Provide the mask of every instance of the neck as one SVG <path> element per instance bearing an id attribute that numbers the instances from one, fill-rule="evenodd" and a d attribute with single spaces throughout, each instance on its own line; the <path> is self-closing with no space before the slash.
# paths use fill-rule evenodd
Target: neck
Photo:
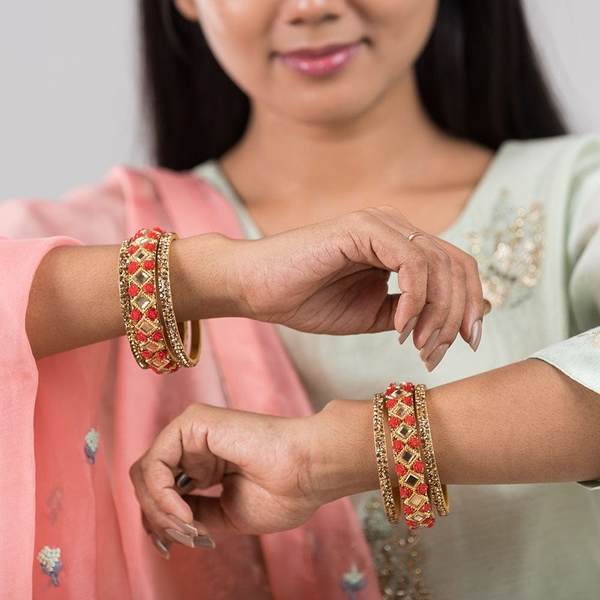
<path id="1" fill-rule="evenodd" d="M 444 138 L 427 117 L 419 100 L 415 78 L 411 75 L 402 79 L 370 108 L 351 121 L 323 124 L 309 124 L 296 121 L 274 112 L 259 102 L 254 105 L 246 132 L 242 140 L 221 160 L 225 170 L 232 172 L 248 203 L 276 196 L 280 198 L 314 197 L 350 197 L 369 189 L 371 194 L 382 187 L 414 187 L 419 185 L 419 180 L 428 176 L 419 166 L 426 160 L 431 165 L 432 150 Z M 268 168 L 268 177 L 255 177 L 264 170 Z"/>

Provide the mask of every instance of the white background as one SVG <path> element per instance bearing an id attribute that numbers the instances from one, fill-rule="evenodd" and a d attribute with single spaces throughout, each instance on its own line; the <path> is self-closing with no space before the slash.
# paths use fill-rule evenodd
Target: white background
<path id="1" fill-rule="evenodd" d="M 145 161 L 145 146 L 138 106 L 138 75 L 136 70 L 138 41 L 135 16 L 137 0 L 104 0 L 100 2 L 21 0 L 15 2 L 3 2 L 0 17 L 0 198 L 31 196 L 53 198 L 79 184 L 98 181 L 114 163 L 138 164 Z M 573 131 L 600 131 L 600 37 L 597 29 L 600 22 L 600 2 L 596 0 L 523 0 L 531 19 L 533 34 L 539 45 L 557 94 L 564 106 Z"/>

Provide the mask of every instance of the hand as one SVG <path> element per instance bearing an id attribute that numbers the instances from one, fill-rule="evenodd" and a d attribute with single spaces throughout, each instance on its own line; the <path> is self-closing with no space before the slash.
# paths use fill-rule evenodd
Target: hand
<path id="1" fill-rule="evenodd" d="M 422 233 L 410 241 L 406 237 L 416 229 L 394 208 L 382 207 L 362 210 L 334 219 L 253 241 L 238 242 L 234 263 L 243 302 L 242 315 L 261 320 L 280 323 L 299 330 L 333 334 L 352 334 L 397 329 L 402 343 L 414 328 L 413 341 L 426 362 L 437 348 L 437 362 L 459 332 L 475 351 L 479 342 L 485 306 L 476 262 L 473 257 L 447 242 Z M 401 295 L 387 295 L 387 280 L 391 271 L 397 273 Z"/>
<path id="2" fill-rule="evenodd" d="M 131 468 L 130 473 L 149 533 L 153 532 L 164 542 L 172 538 L 194 547 L 194 538 L 216 533 L 259 534 L 291 529 L 304 523 L 319 506 L 336 498 L 378 487 L 371 429 L 371 402 L 337 401 L 330 404 L 317 415 L 301 418 L 282 418 L 197 404 L 190 406 L 159 434 L 150 448 Z M 203 489 L 222 483 L 222 493 L 218 498 L 192 494 L 180 495 L 175 486 L 176 474 L 182 471 L 191 477 L 196 488 Z M 173 536 L 173 529 L 180 531 Z"/>

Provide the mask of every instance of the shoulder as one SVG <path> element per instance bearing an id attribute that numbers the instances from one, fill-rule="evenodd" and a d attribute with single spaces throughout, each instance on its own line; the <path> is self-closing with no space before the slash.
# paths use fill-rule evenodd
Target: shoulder
<path id="1" fill-rule="evenodd" d="M 505 177 L 519 179 L 532 185 L 542 186 L 550 183 L 554 185 L 569 186 L 572 180 L 591 167 L 600 168 L 600 134 L 577 134 L 530 140 L 507 140 L 498 152 L 501 157 L 502 172 Z"/>
<path id="2" fill-rule="evenodd" d="M 101 243 L 117 243 L 126 234 L 129 205 L 144 203 L 155 207 L 161 203 L 159 191 L 164 191 L 163 195 L 215 199 L 217 194 L 209 181 L 198 176 L 195 171 L 179 172 L 150 166 L 136 167 L 125 165 L 114 165 L 97 182 L 74 186 L 56 198 L 24 197 L 8 198 L 0 201 L 0 236 L 12 238 L 36 238 L 57 235 L 70 235 L 90 244 Z"/>
<path id="3" fill-rule="evenodd" d="M 588 197 L 592 188 L 597 188 L 600 181 L 600 134 L 581 134 L 531 140 L 510 140 L 504 143 L 499 150 L 491 178 L 496 188 L 526 207 L 536 204 L 550 218 L 554 216 L 559 225 L 580 201 L 583 196 Z"/>

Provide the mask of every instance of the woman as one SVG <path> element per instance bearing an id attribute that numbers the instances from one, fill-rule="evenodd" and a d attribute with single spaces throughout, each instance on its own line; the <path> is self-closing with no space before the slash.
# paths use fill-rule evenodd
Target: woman
<path id="1" fill-rule="evenodd" d="M 599 298 L 598 294 L 599 146 L 594 138 L 554 138 L 525 144 L 507 140 L 556 136 L 565 130 L 540 78 L 517 2 L 266 2 L 242 8 L 236 3 L 180 1 L 176 4 L 190 23 L 175 17 L 169 30 L 180 54 L 158 55 L 161 45 L 148 9 L 146 48 L 159 162 L 177 169 L 190 169 L 220 190 L 237 212 L 247 238 L 258 238 L 366 205 L 374 197 L 400 209 L 419 229 L 438 235 L 477 257 L 486 296 L 495 305 L 476 355 L 456 343 L 436 370 L 428 375 L 409 346 L 395 347 L 392 335 L 329 337 L 276 328 L 317 410 L 334 398 L 368 398 L 394 379 L 420 380 L 431 386 L 432 429 L 443 482 L 477 484 L 539 483 L 535 485 L 453 486 L 453 513 L 419 536 L 416 563 L 406 572 L 414 548 L 404 531 L 387 528 L 376 493 L 355 499 L 386 597 L 414 594 L 421 575 L 435 598 L 590 598 L 599 585 L 597 538 L 598 496 L 574 484 L 543 483 L 596 479 L 599 473 L 598 422 Z M 167 510 L 187 521 L 193 518 L 219 542 L 223 533 L 262 533 L 298 527 L 325 501 L 376 487 L 369 402 L 336 401 L 316 416 L 294 420 L 268 419 L 194 405 L 166 429 L 131 473 L 145 514 L 153 530 L 169 545 Z M 223 482 L 221 502 L 188 498 L 192 511 L 164 488 L 174 485 L 171 471 L 162 472 L 159 460 L 195 478 L 197 488 Z M 321 61 L 289 51 L 357 41 L 360 47 Z M 443 333 L 423 350 L 432 367 L 448 350 Z M 222 122 L 204 90 L 208 80 L 221 86 Z M 284 571 L 290 579 L 313 573 L 309 560 Z M 330 60 L 345 64 L 334 76 L 321 78 Z M 215 120 L 222 124 L 220 139 L 205 138 Z M 418 349 L 425 342 L 416 326 L 414 340 Z M 360 567 L 366 584 L 373 573 Z M 165 72 L 177 73 L 165 87 Z M 265 411 L 247 399 L 247 409 Z M 305 554 L 289 551 L 290 562 Z M 183 439 L 183 449 L 168 441 Z M 343 588 L 343 571 L 335 574 Z M 213 64 L 207 43 L 220 66 Z M 271 459 L 274 443 L 279 461 Z"/>
<path id="2" fill-rule="evenodd" d="M 2 583 L 10 597 L 29 597 L 32 555 L 34 595 L 98 598 L 292 598 L 379 597 L 377 578 L 370 553 L 386 549 L 387 530 L 368 547 L 346 499 L 325 505 L 302 528 L 258 538 L 221 533 L 206 501 L 199 515 L 218 545 L 203 555 L 172 545 L 172 559 L 163 562 L 141 527 L 126 472 L 160 428 L 191 403 L 199 402 L 299 418 L 271 421 L 222 410 L 216 420 L 257 445 L 232 444 L 247 449 L 254 475 L 274 431 L 281 445 L 270 466 L 279 475 L 293 457 L 288 445 L 310 438 L 309 448 L 335 441 L 335 454 L 366 458 L 364 466 L 325 461 L 335 472 L 323 473 L 311 450 L 310 486 L 280 514 L 272 513 L 269 485 L 261 507 L 241 494 L 240 508 L 251 506 L 258 520 L 237 528 L 254 534 L 298 526 L 324 501 L 372 488 L 373 466 L 365 449 L 364 404 L 335 403 L 312 419 L 298 372 L 316 409 L 335 397 L 367 397 L 392 378 L 420 378 L 432 386 L 456 379 L 431 391 L 432 425 L 444 481 L 451 483 L 585 480 L 598 477 L 597 386 L 585 361 L 595 358 L 594 332 L 538 354 L 563 371 L 539 361 L 524 361 L 499 372 L 489 371 L 598 324 L 598 306 L 593 297 L 594 241 L 589 228 L 598 150 L 594 139 L 560 139 L 528 145 L 502 144 L 506 139 L 550 136 L 563 132 L 529 53 L 518 4 L 472 3 L 432 2 L 338 2 L 177 2 L 186 24 L 170 3 L 143 3 L 161 165 L 179 171 L 199 165 L 197 173 L 116 170 L 102 187 L 85 190 L 57 205 L 36 202 L 3 204 L 2 264 L 11 267 L 3 300 L 9 319 L 2 364 L 9 387 L 3 395 L 3 496 L 10 501 L 3 522 Z M 516 515 L 525 525 L 510 528 L 500 521 L 484 548 L 469 537 L 516 487 L 473 488 L 463 499 L 455 491 L 453 516 L 442 524 L 454 529 L 427 547 L 427 580 L 437 597 L 482 597 L 522 591 L 528 568 L 540 575 L 526 588 L 533 593 L 587 593 L 594 585 L 593 523 L 577 524 L 578 551 L 563 555 L 555 538 L 546 538 L 541 557 L 539 529 L 552 536 L 534 501 L 542 502 L 554 520 L 592 514 L 593 496 L 580 486 L 568 484 L 523 492 Z M 307 337 L 244 318 L 205 321 L 205 342 L 199 368 L 156 379 L 136 367 L 128 349 L 115 290 L 116 243 L 138 227 L 152 223 L 177 231 L 183 239 L 173 246 L 174 302 L 180 319 L 244 315 L 306 330 Z M 191 515 L 178 503 L 167 514 L 151 508 L 136 467 L 138 491 L 159 548 L 171 535 L 187 543 Z M 386 335 L 331 338 L 310 333 L 359 333 L 394 329 L 412 337 L 431 375 L 414 362 L 417 353 L 392 343 Z M 483 299 L 469 259 L 445 238 L 478 256 L 487 296 L 497 306 L 480 346 Z M 507 413 L 517 441 L 499 438 L 503 453 L 489 454 L 491 415 L 481 408 Z M 500 239 L 491 254 L 482 242 L 496 207 L 515 221 L 508 240 Z M 207 408 L 195 407 L 172 421 L 165 435 L 191 423 L 215 430 Z M 297 55 L 294 49 L 360 41 L 320 61 Z M 497 558 L 501 570 L 483 584 L 472 569 L 510 547 L 513 556 Z M 516 64 L 495 53 L 496 46 L 527 58 L 498 86 L 496 67 Z M 534 402 L 507 410 L 507 388 L 525 383 Z M 385 294 L 387 272 L 399 270 L 402 298 Z M 471 344 L 468 361 L 458 345 L 440 362 L 458 331 Z M 507 39 L 491 48 L 482 18 Z M 258 224 L 259 242 L 231 241 Z M 516 103 L 509 86 L 523 76 L 528 84 Z M 352 436 L 331 435 L 331 414 Z M 401 560 L 390 593 L 402 594 Z M 236 464 L 242 461 L 217 447 L 214 454 Z M 448 555 L 466 569 L 459 581 Z M 94 247 L 49 249 L 80 242 Z M 511 193 L 502 203 L 495 203 L 504 186 Z M 191 473 L 203 487 L 214 480 Z M 439 87 L 451 74 L 452 82 L 441 96 Z M 550 408 L 558 420 L 538 419 Z M 445 40 L 461 24 L 463 35 Z M 507 455 L 509 465 L 489 460 Z M 560 291 L 569 276 L 569 297 Z M 293 356 L 295 371 L 279 339 Z M 473 233 L 466 247 L 461 233 Z"/>

